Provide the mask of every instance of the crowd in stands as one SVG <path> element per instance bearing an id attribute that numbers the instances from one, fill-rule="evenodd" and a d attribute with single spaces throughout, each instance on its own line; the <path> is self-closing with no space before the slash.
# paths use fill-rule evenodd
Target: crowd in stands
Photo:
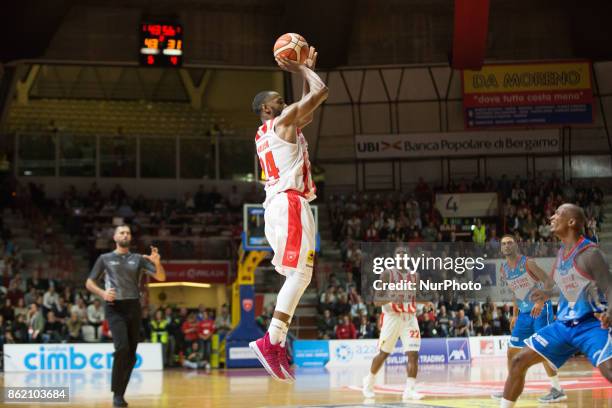
<path id="1" fill-rule="evenodd" d="M 503 176 L 497 183 L 488 177 L 484 182 L 477 178 L 470 183 L 463 179 L 458 183 L 452 181 L 444 188 L 440 186 L 431 186 L 421 178 L 413 191 L 408 193 L 393 192 L 389 193 L 355 193 L 349 196 L 330 196 L 327 203 L 330 215 L 333 238 L 346 253 L 352 241 L 376 242 L 381 241 L 416 242 L 451 242 L 460 240 L 459 227 L 455 220 L 444 219 L 434 205 L 435 193 L 497 192 L 501 203 L 498 216 L 481 221 L 486 233 L 475 232 L 467 238 L 484 245 L 492 241 L 498 241 L 503 234 L 514 234 L 523 241 L 538 242 L 549 242 L 554 240 L 547 222 L 558 205 L 567 202 L 573 202 L 584 208 L 588 221 L 587 236 L 596 241 L 599 228 L 602 221 L 602 207 L 603 191 L 593 184 L 563 182 L 554 176 L 549 179 L 537 180 L 526 180 L 518 177 L 513 181 Z M 463 220 L 476 225 L 478 220 Z M 478 242 L 482 235 L 484 242 Z"/>
<path id="2" fill-rule="evenodd" d="M 84 237 L 88 237 L 87 245 L 92 259 L 112 246 L 113 221 L 126 223 L 131 226 L 132 236 L 137 240 L 144 237 L 160 242 L 172 240 L 170 250 L 174 258 L 194 257 L 194 239 L 210 237 L 227 237 L 235 240 L 239 239 L 242 228 L 242 206 L 244 202 L 262 202 L 261 189 L 254 186 L 246 195 L 239 192 L 237 186 L 232 186 L 231 191 L 225 195 L 220 194 L 215 186 L 207 187 L 201 184 L 195 193 L 186 192 L 180 200 L 145 199 L 144 195 L 130 196 L 120 185 L 116 185 L 107 195 L 103 195 L 95 182 L 87 192 L 78 192 L 72 185 L 63 194 L 59 204 L 63 210 L 69 231 L 77 232 Z"/>
<path id="3" fill-rule="evenodd" d="M 12 218 L 28 220 L 24 225 L 36 248 L 43 248 L 59 241 L 54 226 L 59 219 L 68 230 L 74 227 L 76 236 L 88 237 L 86 217 L 102 217 L 109 221 L 114 217 L 122 217 L 124 221 L 130 222 L 135 236 L 147 234 L 175 237 L 184 234 L 185 221 L 174 222 L 182 217 L 208 216 L 207 223 L 216 216 L 217 223 L 212 222 L 206 226 L 241 225 L 241 208 L 244 200 L 262 201 L 257 189 L 246 195 L 240 194 L 235 187 L 223 198 L 213 187 L 207 192 L 203 186 L 194 194 L 186 193 L 183 200 L 174 201 L 146 200 L 141 196 L 133 199 L 118 185 L 107 196 L 103 195 L 94 182 L 88 193 L 79 193 L 71 186 L 59 200 L 47 199 L 43 185 L 32 184 L 24 185 L 16 182 L 7 190 L 12 199 L 3 194 L 0 223 L 0 348 L 9 343 L 43 343 L 112 342 L 112 335 L 105 314 L 103 302 L 85 290 L 83 280 L 73 275 L 71 279 L 50 275 L 47 268 L 34 268 L 25 261 L 8 225 L 3 221 Z M 231 321 L 227 304 L 218 311 L 202 306 L 194 310 L 163 305 L 157 308 L 142 307 L 141 341 L 161 342 L 166 366 L 180 365 L 193 368 L 210 368 L 212 335 L 217 334 L 222 339 L 231 328 Z M 93 235 L 97 247 L 92 256 L 112 249 L 112 223 L 101 222 L 94 227 L 102 235 Z M 48 252 L 60 258 L 63 254 L 55 249 Z M 147 217 L 148 223 L 139 223 L 139 217 Z M 27 268 L 29 278 L 22 277 Z M 190 229 L 188 234 L 200 233 Z M 195 224 L 189 222 L 189 228 L 193 228 Z M 59 269 L 69 269 L 58 264 Z"/>
<path id="4" fill-rule="evenodd" d="M 465 296 L 454 296 L 451 292 L 447 301 L 443 295 L 432 301 L 417 304 L 417 317 L 422 337 L 460 337 L 484 335 L 502 335 L 510 333 L 510 323 L 513 313 L 509 304 L 499 305 L 488 299 L 484 302 L 468 301 Z M 371 302 L 364 302 L 352 278 L 352 272 L 348 271 L 342 281 L 333 273 L 326 289 L 320 295 L 318 308 L 317 329 L 319 339 L 357 339 L 378 338 L 381 323 L 381 310 Z"/>
<path id="5" fill-rule="evenodd" d="M 469 241 L 481 246 L 487 254 L 495 256 L 499 254 L 500 238 L 503 234 L 513 234 L 521 245 L 526 255 L 535 256 L 551 256 L 555 246 L 548 244 L 557 240 L 550 231 L 549 218 L 557 207 L 564 202 L 574 202 L 584 208 L 587 219 L 586 237 L 598 243 L 598 232 L 603 221 L 603 191 L 593 184 L 562 182 L 554 176 L 549 179 L 536 181 L 517 178 L 513 181 L 504 176 L 496 183 L 488 177 L 483 183 L 477 178 L 470 184 L 463 180 L 457 183 L 451 181 L 445 189 L 440 186 L 431 187 L 421 178 L 412 193 L 355 193 L 350 196 L 331 196 L 328 202 L 333 239 L 341 249 L 345 270 L 352 271 L 358 282 L 361 253 L 356 242 L 404 242 L 421 243 Z M 483 219 L 444 219 L 434 204 L 435 194 L 443 192 L 457 193 L 480 192 L 498 192 L 500 203 L 499 216 Z"/>
<path id="6" fill-rule="evenodd" d="M 83 288 L 76 288 L 56 280 L 39 278 L 36 273 L 32 278 L 24 280 L 19 273 L 11 277 L 5 276 L 0 291 L 0 348 L 9 343 L 65 343 L 88 342 L 112 342 L 112 333 L 105 315 L 103 302 Z M 193 368 L 208 368 L 211 356 L 211 340 L 214 333 L 219 334 L 222 338 L 231 328 L 231 321 L 227 305 L 223 305 L 218 313 L 201 305 L 197 310 L 178 309 L 163 305 L 155 308 L 144 306 L 142 310 L 141 341 L 161 343 L 163 352 L 165 366 L 182 365 Z"/>
<path id="7" fill-rule="evenodd" d="M 13 201 L 17 206 L 32 209 L 37 218 L 30 226 L 38 248 L 52 243 L 62 245 L 61 240 L 54 240 L 54 224 L 60 221 L 63 232 L 68 233 L 79 249 L 86 251 L 91 264 L 102 253 L 114 248 L 112 237 L 115 225 L 125 223 L 131 226 L 134 247 L 137 251 L 146 249 L 151 245 L 158 246 L 163 254 L 174 259 L 233 259 L 242 231 L 242 205 L 246 202 L 263 202 L 262 187 L 255 184 L 249 192 L 243 193 L 234 185 L 226 194 L 221 194 L 214 185 L 208 186 L 200 185 L 195 192 L 186 192 L 181 199 L 147 199 L 142 195 L 131 195 L 119 184 L 104 195 L 95 182 L 86 190 L 78 191 L 72 184 L 56 199 L 48 199 L 43 185 L 31 183 L 24 185 L 17 183 L 15 187 L 17 199 Z M 71 255 L 65 252 L 59 259 L 66 263 Z M 59 265 L 66 271 L 73 272 L 73 265 Z M 25 218 L 30 219 L 33 214 L 27 214 Z"/>
<path id="8" fill-rule="evenodd" d="M 499 236 L 507 233 L 515 235 L 533 255 L 550 255 L 551 245 L 536 245 L 554 240 L 547 221 L 556 207 L 563 202 L 576 202 L 584 208 L 588 219 L 587 236 L 596 241 L 602 218 L 603 193 L 597 186 L 562 182 L 556 178 L 540 181 L 503 178 L 496 183 L 492 180 L 452 183 L 444 188 L 431 186 L 421 179 L 412 193 L 356 193 L 349 196 L 330 196 L 327 202 L 333 236 L 341 250 L 344 270 L 330 277 L 328 284 L 320 294 L 317 327 L 319 338 L 377 338 L 379 329 L 380 308 L 364 300 L 360 292 L 361 251 L 356 242 L 449 242 L 465 240 L 481 246 L 486 253 L 499 253 Z M 70 186 L 58 200 L 48 200 L 42 185 L 31 184 L 14 189 L 21 200 L 18 206 L 26 218 L 34 220 L 30 226 L 37 245 L 43 247 L 54 241 L 53 220 L 61 218 L 66 229 L 77 236 L 90 238 L 85 244 L 92 260 L 112 247 L 112 218 L 118 217 L 131 225 L 134 239 L 147 235 L 157 239 L 227 234 L 236 240 L 242 228 L 242 202 L 262 202 L 261 189 L 255 188 L 246 195 L 240 194 L 235 187 L 224 197 L 212 186 L 209 191 L 203 186 L 193 193 L 186 193 L 181 200 L 154 200 L 130 196 L 119 184 L 105 196 L 94 182 L 86 193 Z M 20 250 L 0 218 L 0 269 L 2 273 L 0 292 L 0 343 L 47 343 L 89 341 L 113 341 L 102 304 L 79 286 L 57 279 L 42 279 L 36 271 L 27 280 L 21 277 L 24 261 Z M 143 308 L 141 335 L 144 340 L 162 343 L 165 365 L 179 364 L 195 368 L 207 367 L 210 359 L 212 333 L 223 335 L 230 329 L 229 312 L 225 306 L 217 313 L 202 306 L 194 311 L 163 306 L 154 310 Z M 484 302 L 468 302 L 458 296 L 435 299 L 432 304 L 420 305 L 417 313 L 422 337 L 439 337 L 496 334 L 509 334 L 511 306 Z M 435 207 L 433 198 L 437 192 L 487 192 L 498 191 L 500 198 L 500 217 L 467 221 L 471 227 L 465 234 L 465 224 L 443 218 Z M 265 313 L 257 321 L 263 328 L 267 327 L 269 316 Z"/>
<path id="9" fill-rule="evenodd" d="M 331 196 L 327 200 L 333 238 L 341 251 L 344 271 L 330 279 L 327 288 L 320 294 L 318 328 L 319 338 L 372 338 L 378 335 L 380 311 L 370 302 L 364 302 L 360 295 L 362 251 L 357 242 L 407 242 L 417 246 L 424 243 L 450 243 L 469 242 L 487 255 L 499 257 L 501 235 L 510 234 L 515 237 L 523 253 L 530 256 L 552 256 L 556 254 L 555 238 L 550 231 L 549 219 L 559 205 L 568 202 L 576 203 L 584 209 L 587 219 L 585 234 L 591 240 L 598 241 L 597 233 L 602 222 L 603 191 L 592 183 L 580 182 L 574 183 L 564 182 L 554 176 L 539 180 L 528 180 L 517 177 L 512 181 L 504 175 L 499 181 L 474 179 L 471 183 L 464 179 L 458 182 L 452 181 L 446 186 L 431 186 L 421 178 L 412 192 L 372 193 L 368 192 Z M 422 337 L 453 336 L 497 334 L 509 334 L 511 305 L 472 302 L 451 303 L 438 300 L 433 303 L 434 308 L 419 306 L 418 313 Z M 497 192 L 500 204 L 498 216 L 480 219 L 444 219 L 435 205 L 435 193 L 467 193 L 472 192 Z"/>

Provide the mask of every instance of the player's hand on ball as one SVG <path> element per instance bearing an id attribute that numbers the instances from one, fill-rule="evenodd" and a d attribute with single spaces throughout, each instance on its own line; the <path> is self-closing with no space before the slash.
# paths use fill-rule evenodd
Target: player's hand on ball
<path id="1" fill-rule="evenodd" d="M 115 300 L 116 296 L 116 292 L 114 288 L 109 288 L 104 291 L 104 295 L 103 297 L 106 302 L 112 302 Z"/>
<path id="2" fill-rule="evenodd" d="M 279 67 L 284 70 L 290 72 L 294 73 L 298 73 L 302 70 L 304 65 L 299 63 L 300 62 L 295 61 L 282 57 L 276 57 L 275 59 Z"/>
<path id="3" fill-rule="evenodd" d="M 318 55 L 316 51 L 315 47 L 311 46 L 309 48 L 309 54 L 307 58 L 304 62 L 304 65 L 313 71 L 315 68 Z"/>
<path id="4" fill-rule="evenodd" d="M 160 261 L 160 256 L 157 247 L 151 246 L 151 255 L 145 255 L 142 257 L 150 261 L 155 264 L 158 264 Z"/>

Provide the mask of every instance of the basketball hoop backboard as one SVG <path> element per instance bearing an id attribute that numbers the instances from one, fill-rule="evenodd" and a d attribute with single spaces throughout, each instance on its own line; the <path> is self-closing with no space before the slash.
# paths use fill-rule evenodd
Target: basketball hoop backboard
<path id="1" fill-rule="evenodd" d="M 246 251 L 272 251 L 265 236 L 264 207 L 260 204 L 244 204 L 243 209 L 243 228 L 242 239 L 243 249 Z M 315 249 L 318 253 L 320 245 L 320 240 L 318 230 L 318 207 L 315 205 L 311 205 L 311 211 L 312 210 L 315 222 L 316 240 L 316 247 Z"/>

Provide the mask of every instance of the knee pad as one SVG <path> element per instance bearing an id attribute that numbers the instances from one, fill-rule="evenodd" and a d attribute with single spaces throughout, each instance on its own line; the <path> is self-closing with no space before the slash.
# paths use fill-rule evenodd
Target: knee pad
<path id="1" fill-rule="evenodd" d="M 292 317 L 299 301 L 310 282 L 312 277 L 312 268 L 307 268 L 304 270 L 297 270 L 293 269 L 285 271 L 286 279 L 278 295 L 277 299 L 276 310 Z"/>
<path id="2" fill-rule="evenodd" d="M 310 284 L 312 277 L 313 271 L 312 267 L 307 267 L 300 270 L 291 270 L 287 273 L 286 277 L 294 282 L 304 289 Z"/>

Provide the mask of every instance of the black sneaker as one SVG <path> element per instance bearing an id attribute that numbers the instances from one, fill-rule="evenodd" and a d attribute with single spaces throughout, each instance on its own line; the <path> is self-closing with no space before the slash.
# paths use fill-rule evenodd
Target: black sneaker
<path id="1" fill-rule="evenodd" d="M 119 395 L 115 394 L 113 397 L 113 407 L 128 407 L 128 403 L 125 400 L 123 396 L 124 395 Z"/>
<path id="2" fill-rule="evenodd" d="M 564 401 L 568 399 L 566 395 L 563 390 L 559 390 L 555 388 L 551 388 L 549 394 L 546 395 L 537 399 L 541 403 L 554 403 Z"/>

